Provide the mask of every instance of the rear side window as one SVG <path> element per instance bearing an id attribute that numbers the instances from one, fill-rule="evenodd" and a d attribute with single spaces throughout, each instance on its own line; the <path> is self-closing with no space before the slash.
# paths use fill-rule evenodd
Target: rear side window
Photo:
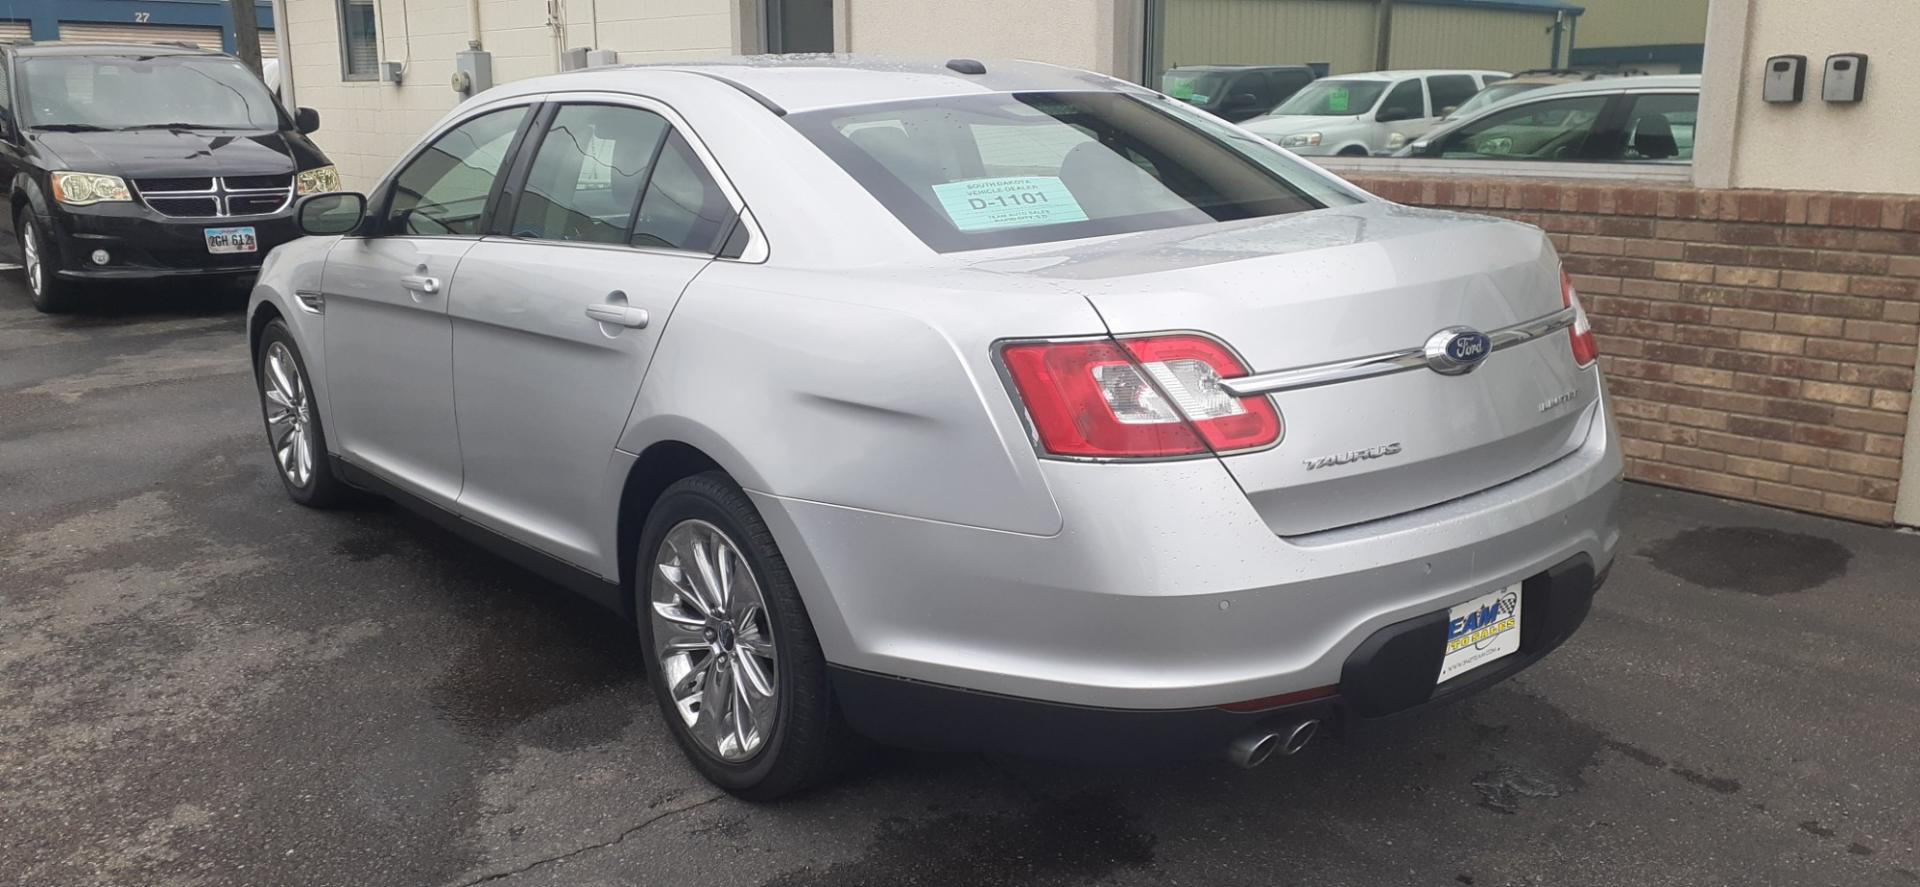
<path id="1" fill-rule="evenodd" d="M 807 112 L 786 118 L 928 245 L 941 252 L 1053 241 L 1275 215 L 1358 201 L 1259 140 L 1190 112 L 1175 113 L 1127 93 L 1092 92 L 975 95 Z"/>
<path id="2" fill-rule="evenodd" d="M 627 242 L 641 192 L 669 126 L 659 115 L 637 108 L 583 105 L 560 108 L 538 148 L 510 228 L 515 236 L 567 241 L 614 244 Z"/>
<path id="3" fill-rule="evenodd" d="M 518 107 L 485 114 L 468 120 L 438 138 L 411 161 L 396 177 L 388 216 L 397 232 L 416 235 L 467 236 L 480 234 L 489 197 L 515 135 L 527 113 L 527 108 Z"/>
<path id="4" fill-rule="evenodd" d="M 1631 109 L 1627 115 L 1628 127 L 1622 160 L 1641 160 L 1692 161 L 1695 147 L 1694 140 L 1699 98 L 1697 93 L 1681 94 L 1646 94 L 1633 97 Z"/>
<path id="5" fill-rule="evenodd" d="M 672 131 L 662 149 L 640 205 L 631 240 L 633 246 L 669 248 L 708 253 L 716 253 L 733 225 L 733 213 L 731 205 L 684 138 Z"/>

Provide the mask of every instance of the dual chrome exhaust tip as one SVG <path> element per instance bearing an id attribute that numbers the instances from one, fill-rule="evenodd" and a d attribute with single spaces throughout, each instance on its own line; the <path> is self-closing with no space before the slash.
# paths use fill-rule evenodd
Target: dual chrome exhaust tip
<path id="1" fill-rule="evenodd" d="M 1225 753 L 1228 761 L 1241 768 L 1251 769 L 1263 763 L 1276 753 L 1283 755 L 1293 755 L 1307 746 L 1317 734 L 1321 722 L 1317 719 L 1306 719 L 1280 730 L 1271 732 L 1263 731 L 1246 735 L 1228 744 Z"/>

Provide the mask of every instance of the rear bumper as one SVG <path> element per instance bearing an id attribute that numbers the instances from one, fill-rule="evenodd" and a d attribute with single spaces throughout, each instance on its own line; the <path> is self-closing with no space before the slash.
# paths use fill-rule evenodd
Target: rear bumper
<path id="1" fill-rule="evenodd" d="M 57 207 L 47 221 L 55 244 L 56 267 L 50 269 L 61 278 L 80 280 L 139 280 L 257 273 L 267 253 L 274 247 L 300 236 L 290 214 L 217 218 L 177 218 L 165 216 L 137 203 L 117 203 L 78 208 Z M 205 229 L 251 227 L 257 232 L 258 250 L 252 253 L 214 254 L 207 251 Z M 105 250 L 110 260 L 103 264 L 92 261 L 95 252 Z"/>
<path id="2" fill-rule="evenodd" d="M 836 667 L 831 671 L 837 704 L 855 730 L 888 744 L 947 751 L 992 751 L 1119 763 L 1137 763 L 1221 753 L 1236 738 L 1264 732 L 1278 732 L 1309 718 L 1346 730 L 1363 730 L 1372 724 L 1462 699 L 1506 679 L 1538 661 L 1567 640 L 1584 621 L 1601 580 L 1587 556 L 1581 554 L 1527 579 L 1523 585 L 1521 650 L 1436 686 L 1446 639 L 1446 610 L 1438 610 L 1386 626 L 1369 635 L 1343 662 L 1335 696 L 1249 713 L 1213 707 L 1166 710 L 1142 710 L 1068 705 L 960 689 Z"/>
<path id="3" fill-rule="evenodd" d="M 1044 462 L 1042 468 L 1062 517 L 1062 531 L 1049 537 L 989 530 L 753 493 L 803 596 L 828 661 L 844 669 L 1006 697 L 1098 709 L 1197 710 L 1346 683 L 1343 668 L 1367 639 L 1394 625 L 1425 617 L 1583 557 L 1588 564 L 1610 565 L 1620 538 L 1614 513 L 1622 466 L 1617 444 L 1603 410 L 1580 449 L 1545 468 L 1480 493 L 1399 516 L 1304 537 L 1277 537 L 1219 462 L 1205 460 L 1131 465 Z"/>

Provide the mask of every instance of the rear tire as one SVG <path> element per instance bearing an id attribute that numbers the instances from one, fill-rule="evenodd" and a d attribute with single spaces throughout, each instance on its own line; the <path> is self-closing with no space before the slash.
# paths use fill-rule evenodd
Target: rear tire
<path id="1" fill-rule="evenodd" d="M 721 471 L 687 477 L 666 488 L 648 515 L 637 553 L 634 606 L 650 684 L 667 724 L 688 760 L 711 782 L 744 800 L 767 801 L 814 786 L 839 774 L 861 746 L 833 704 L 825 659 L 799 593 L 767 527 L 743 491 Z M 763 684 L 773 692 L 763 695 L 752 688 Z"/>
<path id="2" fill-rule="evenodd" d="M 336 508 L 351 501 L 352 491 L 332 473 L 323 423 L 309 383 L 310 377 L 294 338 L 283 320 L 273 319 L 262 330 L 255 370 L 271 457 L 288 496 L 301 505 L 318 509 Z"/>
<path id="3" fill-rule="evenodd" d="M 34 215 L 31 207 L 23 207 L 14 221 L 23 261 L 23 270 L 34 307 L 42 313 L 68 313 L 80 307 L 79 284 L 58 277 L 57 270 L 61 266 L 57 245 Z"/>

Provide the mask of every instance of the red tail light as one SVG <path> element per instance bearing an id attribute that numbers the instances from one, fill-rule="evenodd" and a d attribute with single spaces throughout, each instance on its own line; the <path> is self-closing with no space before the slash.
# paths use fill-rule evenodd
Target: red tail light
<path id="1" fill-rule="evenodd" d="M 1267 397 L 1236 398 L 1217 386 L 1221 378 L 1245 375 L 1248 371 L 1222 344 L 1201 336 L 1178 335 L 1120 340 L 1015 343 L 1002 348 L 1001 359 L 1029 415 L 1042 448 L 1049 454 L 1085 458 L 1151 458 L 1234 452 L 1270 446 L 1279 440 L 1282 428 L 1279 414 Z"/>
<path id="2" fill-rule="evenodd" d="M 1561 274 L 1561 283 L 1564 306 L 1574 309 L 1575 314 L 1573 326 L 1569 330 L 1572 352 L 1577 365 L 1583 368 L 1590 366 L 1596 361 L 1599 355 L 1597 344 L 1591 326 L 1568 274 L 1563 268 Z"/>

